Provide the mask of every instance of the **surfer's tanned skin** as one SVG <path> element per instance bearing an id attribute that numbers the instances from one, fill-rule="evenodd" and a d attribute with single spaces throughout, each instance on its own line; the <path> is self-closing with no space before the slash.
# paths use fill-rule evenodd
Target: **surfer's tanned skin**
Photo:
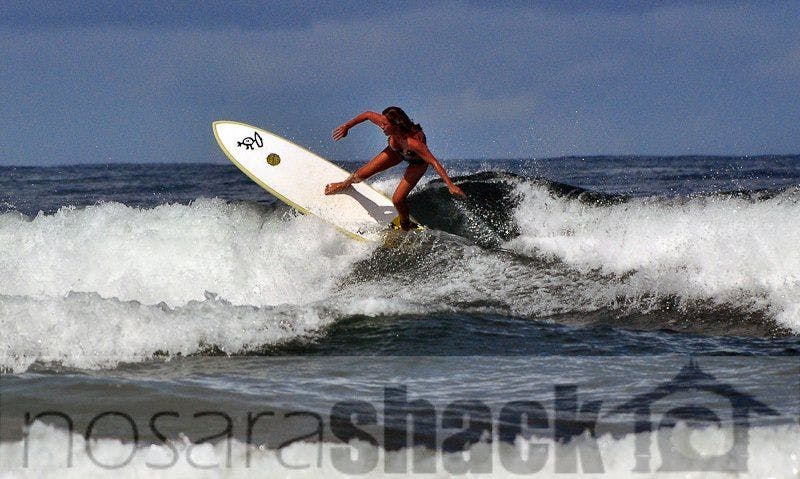
<path id="1" fill-rule="evenodd" d="M 367 120 L 380 127 L 388 139 L 388 146 L 374 158 L 343 181 L 328 184 L 325 188 L 325 195 L 335 194 L 347 188 L 352 184 L 360 182 L 379 172 L 394 166 L 405 160 L 409 164 L 401 181 L 394 193 L 392 200 L 399 214 L 401 229 L 408 230 L 416 227 L 409 219 L 409 211 L 406 201 L 407 196 L 431 165 L 443 179 L 451 194 L 465 196 L 464 192 L 453 183 L 442 166 L 427 147 L 424 133 L 420 125 L 412 122 L 403 110 L 398 107 L 388 107 L 381 113 L 366 111 L 335 129 L 331 135 L 336 142 L 346 136 L 350 128 Z"/>

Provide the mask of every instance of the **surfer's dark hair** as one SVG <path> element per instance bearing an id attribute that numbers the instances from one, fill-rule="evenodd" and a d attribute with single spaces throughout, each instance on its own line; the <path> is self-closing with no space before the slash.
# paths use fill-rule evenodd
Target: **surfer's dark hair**
<path id="1" fill-rule="evenodd" d="M 398 127 L 406 133 L 412 133 L 422 131 L 421 125 L 413 122 L 401 107 L 394 106 L 390 106 L 383 110 L 382 114 L 388 119 L 390 123 Z"/>

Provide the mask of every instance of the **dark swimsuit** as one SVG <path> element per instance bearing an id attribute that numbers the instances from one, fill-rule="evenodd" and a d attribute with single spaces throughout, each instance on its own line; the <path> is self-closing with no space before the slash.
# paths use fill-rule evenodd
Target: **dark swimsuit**
<path id="1" fill-rule="evenodd" d="M 396 149 L 391 146 L 391 138 L 387 138 L 389 149 L 397 153 L 401 158 L 409 163 L 409 165 L 415 165 L 424 164 L 425 162 L 416 152 L 410 151 L 404 151 L 400 149 Z"/>

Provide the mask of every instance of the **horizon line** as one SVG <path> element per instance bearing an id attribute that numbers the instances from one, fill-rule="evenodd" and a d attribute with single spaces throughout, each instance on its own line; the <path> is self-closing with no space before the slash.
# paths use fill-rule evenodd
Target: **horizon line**
<path id="1" fill-rule="evenodd" d="M 442 161 L 464 161 L 468 162 L 489 161 L 503 162 L 508 161 L 546 161 L 579 159 L 583 160 L 604 159 L 643 159 L 647 160 L 658 159 L 697 158 L 728 159 L 773 159 L 797 157 L 800 153 L 761 153 L 757 154 L 732 155 L 710 154 L 689 154 L 685 155 L 667 154 L 632 154 L 610 155 L 601 154 L 583 155 L 571 155 L 536 157 L 481 158 L 447 158 Z M 16 164 L 0 165 L 0 168 L 49 168 L 81 166 L 114 166 L 137 165 L 222 165 L 230 163 L 220 159 L 220 161 L 177 161 L 173 162 L 159 161 L 134 162 L 130 161 L 101 163 L 97 162 L 45 164 Z M 358 163 L 370 161 L 366 160 L 352 160 L 342 161 L 342 163 Z M 328 160 L 334 162 L 339 160 Z"/>

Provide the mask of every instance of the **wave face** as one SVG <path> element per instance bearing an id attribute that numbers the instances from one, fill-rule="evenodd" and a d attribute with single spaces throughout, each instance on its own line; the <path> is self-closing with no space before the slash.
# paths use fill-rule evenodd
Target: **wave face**
<path id="1" fill-rule="evenodd" d="M 385 245 L 348 241 L 331 227 L 282 207 L 215 198 L 139 207 L 109 201 L 82 207 L 67 206 L 31 217 L 12 211 L 0 214 L 0 313 L 0 368 L 22 371 L 38 360 L 81 368 L 113 367 L 116 363 L 205 352 L 248 353 L 294 341 L 317 341 L 330 325 L 354 317 L 449 314 L 457 319 L 470 314 L 495 314 L 517 318 L 586 324 L 609 322 L 616 326 L 649 329 L 673 329 L 704 334 L 781 335 L 800 333 L 800 256 L 795 245 L 800 235 L 800 194 L 795 187 L 769 193 L 688 196 L 672 199 L 603 194 L 564 184 L 505 172 L 478 172 L 457 179 L 471 199 L 453 200 L 439 181 L 430 181 L 411 197 L 412 213 L 431 229 Z M 389 190 L 393 181 L 376 184 Z"/>

